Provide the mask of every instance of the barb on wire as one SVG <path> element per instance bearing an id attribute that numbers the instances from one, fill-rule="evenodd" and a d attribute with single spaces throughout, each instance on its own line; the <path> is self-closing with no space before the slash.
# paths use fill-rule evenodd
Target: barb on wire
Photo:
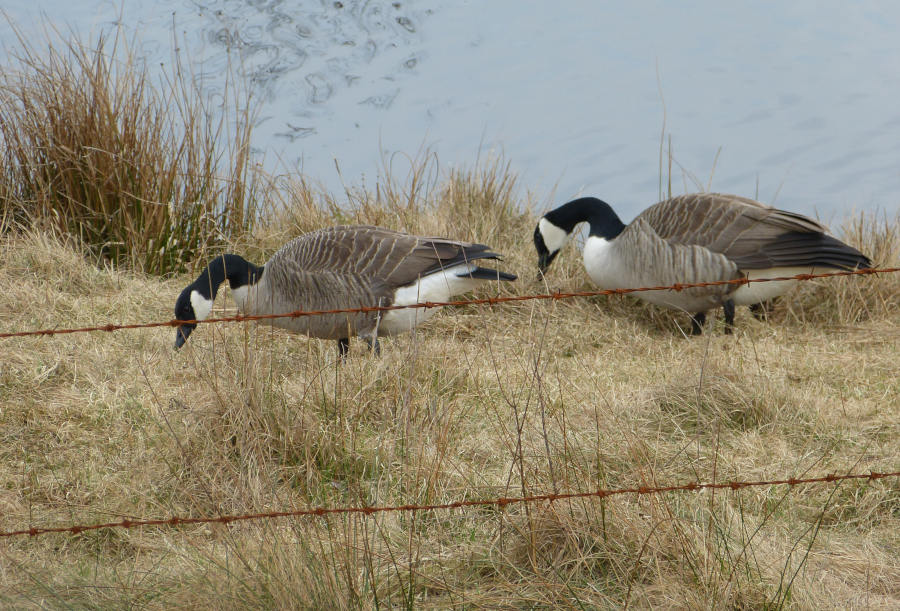
<path id="1" fill-rule="evenodd" d="M 329 508 L 321 507 L 311 509 L 269 512 L 209 517 L 173 517 L 161 519 L 126 519 L 116 522 L 54 527 L 35 527 L 12 531 L 0 531 L 0 538 L 28 535 L 32 537 L 50 533 L 68 533 L 77 534 L 88 531 L 111 528 L 132 528 L 146 526 L 174 526 L 207 523 L 229 524 L 234 522 L 287 517 L 323 516 L 337 514 L 361 514 L 368 515 L 387 512 L 412 512 L 462 508 L 478 506 L 495 506 L 501 508 L 514 504 L 540 502 L 550 502 L 592 497 L 599 498 L 628 494 L 645 495 L 669 492 L 690 492 L 711 489 L 730 489 L 736 491 L 744 488 L 765 486 L 786 485 L 793 487 L 799 485 L 850 480 L 867 480 L 872 481 L 900 476 L 900 472 L 873 472 L 867 473 L 838 475 L 834 474 L 809 478 L 795 478 L 755 481 L 734 481 L 715 483 L 690 482 L 676 485 L 651 487 L 645 486 L 614 489 L 598 489 L 593 491 L 457 501 L 440 504 L 424 505 L 412 504 L 392 506 L 365 506 Z"/>
<path id="2" fill-rule="evenodd" d="M 892 268 L 875 268 L 814 274 L 804 274 L 767 278 L 740 278 L 729 280 L 689 283 L 676 283 L 671 285 L 569 292 L 560 292 L 511 296 L 503 296 L 442 302 L 429 301 L 403 305 L 381 306 L 369 306 L 323 310 L 297 311 L 275 314 L 247 315 L 237 315 L 228 317 L 208 318 L 204 320 L 171 320 L 146 323 L 126 324 L 109 324 L 87 327 L 38 330 L 0 333 L 0 338 L 55 335 L 99 331 L 111 332 L 126 329 L 162 327 L 177 327 L 184 324 L 198 324 L 255 321 L 280 318 L 294 318 L 333 314 L 382 312 L 405 309 L 418 308 L 453 307 L 484 304 L 493 305 L 503 303 L 536 300 L 552 300 L 653 291 L 671 290 L 678 291 L 693 288 L 727 285 L 744 285 L 752 283 L 798 280 L 802 281 L 823 278 L 900 272 L 900 267 Z"/>

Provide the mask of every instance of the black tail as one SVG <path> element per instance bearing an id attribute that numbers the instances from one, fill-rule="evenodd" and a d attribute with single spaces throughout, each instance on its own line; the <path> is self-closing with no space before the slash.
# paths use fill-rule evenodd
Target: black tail
<path id="1" fill-rule="evenodd" d="M 757 251 L 745 257 L 735 258 L 735 262 L 743 269 L 763 269 L 771 267 L 822 267 L 842 269 L 866 269 L 871 267 L 870 259 L 856 249 L 831 236 L 824 234 L 796 232 L 789 232 L 779 236 L 769 243 L 764 245 Z"/>
<path id="2" fill-rule="evenodd" d="M 425 276 L 431 273 L 447 269 L 460 264 L 472 262 L 479 259 L 501 259 L 501 255 L 491 251 L 490 247 L 482 244 L 471 244 L 460 247 L 460 245 L 453 243 L 449 245 L 452 249 L 452 255 L 444 256 L 437 250 L 440 244 L 432 243 L 428 243 L 423 248 L 429 252 L 433 251 L 439 253 L 439 259 L 435 264 L 423 271 L 421 275 Z M 449 249 L 446 244 L 444 247 Z"/>
<path id="3" fill-rule="evenodd" d="M 480 267 L 478 267 L 470 272 L 461 272 L 456 275 L 460 277 L 468 276 L 474 279 L 493 280 L 513 281 L 517 279 L 516 275 L 493 269 Z"/>

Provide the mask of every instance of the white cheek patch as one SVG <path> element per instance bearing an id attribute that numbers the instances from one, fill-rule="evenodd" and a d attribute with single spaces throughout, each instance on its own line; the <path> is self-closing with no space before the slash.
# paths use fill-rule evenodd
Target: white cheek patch
<path id="1" fill-rule="evenodd" d="M 205 298 L 197 291 L 193 290 L 190 296 L 191 305 L 197 320 L 204 320 L 209 316 L 214 302 Z"/>
<path id="2" fill-rule="evenodd" d="M 555 225 L 544 217 L 539 220 L 538 227 L 545 245 L 550 253 L 558 252 L 565 244 L 569 235 L 566 231 Z"/>

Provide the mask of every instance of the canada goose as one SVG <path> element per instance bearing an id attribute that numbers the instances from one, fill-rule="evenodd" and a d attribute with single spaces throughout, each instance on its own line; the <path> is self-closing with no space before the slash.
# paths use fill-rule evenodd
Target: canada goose
<path id="1" fill-rule="evenodd" d="M 675 197 L 646 208 L 627 227 L 607 203 L 592 197 L 579 198 L 550 211 L 540 219 L 533 235 L 541 272 L 546 271 L 579 222 L 589 222 L 589 234 L 583 250 L 584 265 L 591 279 L 603 289 L 626 288 L 736 279 L 788 276 L 829 268 L 845 269 L 870 268 L 870 260 L 854 248 L 826 234 L 826 227 L 800 214 L 776 209 L 747 198 L 717 193 L 700 193 Z M 633 293 L 636 297 L 661 306 L 685 311 L 692 315 L 692 335 L 701 333 L 707 310 L 720 306 L 725 308 L 726 332 L 732 331 L 735 305 L 752 305 L 767 301 L 787 291 L 795 281 L 772 282 L 692 288 L 679 291 L 656 291 Z"/>
<path id="2" fill-rule="evenodd" d="M 203 320 L 209 315 L 219 286 L 227 279 L 238 308 L 246 315 L 276 314 L 302 310 L 324 310 L 374 306 L 406 305 L 424 301 L 447 301 L 451 296 L 466 292 L 489 280 L 515 281 L 516 275 L 477 266 L 473 261 L 480 259 L 500 259 L 488 246 L 440 238 L 421 237 L 373 226 L 338 226 L 312 232 L 291 240 L 280 249 L 262 266 L 256 266 L 237 255 L 227 254 L 214 258 L 196 280 L 182 291 L 175 305 L 175 315 L 178 320 Z M 416 308 L 379 312 L 352 313 L 268 319 L 269 324 L 314 337 L 338 340 L 339 355 L 343 357 L 348 349 L 350 336 L 359 335 L 378 353 L 377 336 L 405 332 L 434 315 L 436 308 Z M 175 348 L 182 346 L 197 324 L 185 323 L 176 330 Z"/>

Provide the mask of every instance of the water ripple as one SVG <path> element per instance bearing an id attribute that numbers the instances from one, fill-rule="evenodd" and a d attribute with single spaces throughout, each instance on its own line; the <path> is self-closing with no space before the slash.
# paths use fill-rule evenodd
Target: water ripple
<path id="1" fill-rule="evenodd" d="M 417 24 L 432 11 L 423 9 L 409 10 L 404 3 L 381 0 L 343 0 L 335 2 L 312 3 L 295 0 L 210 0 L 194 3 L 205 20 L 204 37 L 210 44 L 203 61 L 214 70 L 229 63 L 223 56 L 236 51 L 240 60 L 238 70 L 254 86 L 257 95 L 270 100 L 285 92 L 295 102 L 290 105 L 290 116 L 270 116 L 275 135 L 292 141 L 316 133 L 313 127 L 299 128 L 288 122 L 292 117 L 326 116 L 332 112 L 329 105 L 351 87 L 358 87 L 363 74 L 367 74 L 365 93 L 355 102 L 376 109 L 388 109 L 400 92 L 395 81 L 404 74 L 410 74 L 418 64 L 420 54 L 415 47 L 420 41 Z M 379 73 L 372 75 L 372 64 Z"/>

